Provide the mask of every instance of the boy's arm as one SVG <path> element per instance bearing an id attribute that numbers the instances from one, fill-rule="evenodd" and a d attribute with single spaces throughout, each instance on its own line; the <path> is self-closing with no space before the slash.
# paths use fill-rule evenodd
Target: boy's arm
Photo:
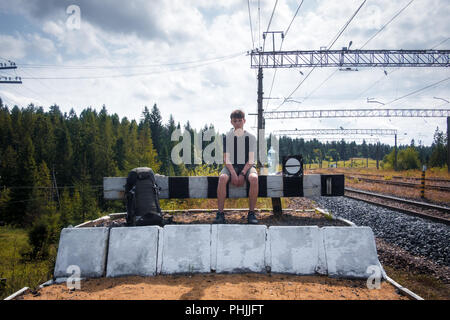
<path id="1" fill-rule="evenodd" d="M 249 159 L 246 163 L 244 167 L 241 172 L 242 174 L 246 175 L 248 170 L 254 165 L 254 152 L 249 152 Z"/>
<path id="2" fill-rule="evenodd" d="M 228 169 L 231 175 L 237 175 L 235 170 L 232 164 L 231 165 L 230 157 L 230 153 L 225 153 L 224 156 L 225 160 L 224 158 L 225 165 Z"/>

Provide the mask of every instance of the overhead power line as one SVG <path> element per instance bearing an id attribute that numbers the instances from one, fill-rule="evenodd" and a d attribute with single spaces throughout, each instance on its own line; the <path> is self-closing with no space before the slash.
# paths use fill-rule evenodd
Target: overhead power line
<path id="1" fill-rule="evenodd" d="M 254 40 L 253 31 L 251 15 L 250 6 L 250 0 L 246 1 L 248 2 L 248 8 L 249 20 L 251 35 L 252 45 L 252 49 L 255 48 L 255 44 Z"/>
<path id="2" fill-rule="evenodd" d="M 303 0 L 302 0 L 297 8 L 295 13 L 288 26 L 285 32 L 281 42 L 279 51 L 281 51 L 285 39 L 289 31 L 291 26 L 297 15 L 303 3 Z M 270 88 L 268 101 L 266 105 L 266 109 L 269 107 L 271 95 L 273 88 L 277 72 L 277 69 L 275 69 L 272 80 L 271 86 Z"/>
<path id="3" fill-rule="evenodd" d="M 275 12 L 278 1 L 279 0 L 276 0 L 276 1 L 273 8 L 272 12 L 267 28 L 266 33 L 270 31 L 269 30 L 274 14 L 274 12 Z M 265 38 L 264 36 L 263 46 L 263 50 L 264 52 L 265 44 Z"/>
<path id="4" fill-rule="evenodd" d="M 414 0 L 412 0 L 398 12 L 385 24 L 372 36 L 360 47 L 360 50 L 364 48 L 368 43 L 382 31 L 383 31 L 386 26 L 388 25 L 402 13 Z"/>
<path id="5" fill-rule="evenodd" d="M 448 77 L 446 78 L 434 83 L 419 89 L 405 95 L 395 99 L 391 101 L 386 103 L 385 105 L 390 104 L 397 101 L 410 96 L 418 93 L 425 90 L 435 86 L 450 79 L 450 77 Z"/>
<path id="6" fill-rule="evenodd" d="M 364 0 L 358 8 L 334 38 L 327 47 L 327 50 L 329 50 L 339 38 L 351 22 L 356 15 L 360 10 L 367 0 Z M 287 100 L 292 97 L 292 96 L 300 87 L 306 80 L 311 74 L 315 69 L 318 66 L 314 66 L 309 72 L 300 82 L 297 86 L 289 95 L 275 110 L 278 110 L 286 101 Z"/>
<path id="7" fill-rule="evenodd" d="M 45 64 L 30 64 L 22 63 L 16 64 L 22 68 L 43 68 L 47 69 L 50 68 L 73 69 L 133 69 L 140 68 L 138 69 L 147 68 L 155 68 L 168 66 L 179 65 L 197 64 L 199 63 L 220 61 L 224 59 L 237 56 L 247 52 L 240 51 L 230 55 L 199 59 L 195 60 L 176 62 L 171 62 L 159 63 L 144 65 L 81 65 L 67 65 Z"/>
<path id="8" fill-rule="evenodd" d="M 51 80 L 74 80 L 93 79 L 116 78 L 143 76 L 175 72 L 190 69 L 196 68 L 215 63 L 230 59 L 236 58 L 236 57 L 244 55 L 246 52 L 239 53 L 219 58 L 216 58 L 212 61 L 184 67 L 173 69 L 164 70 L 149 72 L 143 72 L 124 74 L 103 75 L 99 76 L 84 76 L 62 77 L 24 77 L 21 79 L 28 79 Z"/>

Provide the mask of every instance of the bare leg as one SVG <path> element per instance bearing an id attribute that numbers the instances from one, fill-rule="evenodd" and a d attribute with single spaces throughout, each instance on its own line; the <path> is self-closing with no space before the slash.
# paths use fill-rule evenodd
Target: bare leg
<path id="1" fill-rule="evenodd" d="M 230 178 L 229 176 L 225 174 L 221 174 L 219 178 L 218 188 L 217 189 L 218 209 L 219 212 L 223 212 L 226 195 L 226 186 Z"/>
<path id="2" fill-rule="evenodd" d="M 250 184 L 249 191 L 249 211 L 254 211 L 256 205 L 259 188 L 258 181 L 258 175 L 255 173 L 250 173 L 248 177 L 248 180 Z"/>

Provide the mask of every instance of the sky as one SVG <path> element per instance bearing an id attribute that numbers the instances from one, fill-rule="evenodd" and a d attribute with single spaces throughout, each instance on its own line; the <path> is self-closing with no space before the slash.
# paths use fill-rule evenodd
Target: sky
<path id="1" fill-rule="evenodd" d="M 446 0 L 340 0 L 179 0 L 132 0 L 128 1 L 56 0 L 12 1 L 0 0 L 0 62 L 14 61 L 18 68 L 14 70 L 0 70 L 0 76 L 20 76 L 23 84 L 0 84 L 0 96 L 6 105 L 26 107 L 30 102 L 47 110 L 55 103 L 67 114 L 73 107 L 77 114 L 88 107 L 100 110 L 104 104 L 109 113 L 139 121 L 145 106 L 150 109 L 156 103 L 166 124 L 171 114 L 183 126 L 188 120 L 193 128 L 199 129 L 211 124 L 223 134 L 231 128 L 229 114 L 236 108 L 242 109 L 246 114 L 245 130 L 255 133 L 257 105 L 257 70 L 250 67 L 249 51 L 264 45 L 262 33 L 268 31 L 284 31 L 283 50 L 316 50 L 332 44 L 331 50 L 346 47 L 352 42 L 351 49 L 387 49 L 450 49 L 450 2 Z M 305 79 L 311 68 L 263 69 L 264 98 L 263 108 L 267 111 L 373 108 L 450 108 L 450 68 L 367 68 L 350 71 L 341 71 L 334 68 L 317 68 Z M 409 144 L 413 138 L 417 144 L 431 145 L 436 128 L 446 132 L 446 118 L 337 118 L 333 119 L 298 119 L 266 120 L 266 134 L 279 130 L 300 129 L 397 129 L 399 144 Z M 378 137 L 381 142 L 393 145 L 394 137 Z M 281 103 L 304 80 L 289 102 Z M 331 141 L 342 137 L 320 136 Z M 280 47 L 281 39 L 275 38 L 275 47 Z M 333 44 L 335 38 L 349 21 L 348 25 Z M 352 16 L 364 1 L 364 4 L 351 21 Z M 268 41 L 263 48 L 271 48 L 272 43 Z"/>

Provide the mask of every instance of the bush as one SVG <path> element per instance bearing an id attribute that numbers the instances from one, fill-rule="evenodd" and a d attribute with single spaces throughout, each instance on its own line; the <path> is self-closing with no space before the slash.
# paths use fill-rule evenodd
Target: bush
<path id="1" fill-rule="evenodd" d="M 407 149 L 399 150 L 397 157 L 397 169 L 402 170 L 419 169 L 421 164 L 419 158 L 419 154 L 414 147 L 408 147 Z M 384 157 L 381 166 L 384 169 L 394 169 L 395 152 L 394 150 Z"/>
<path id="2" fill-rule="evenodd" d="M 30 250 L 27 250 L 22 254 L 23 258 L 31 260 L 36 259 L 44 259 L 48 257 L 49 249 L 49 230 L 47 226 L 42 222 L 38 222 L 32 226 L 30 230 L 27 232 L 29 245 L 31 246 Z"/>

